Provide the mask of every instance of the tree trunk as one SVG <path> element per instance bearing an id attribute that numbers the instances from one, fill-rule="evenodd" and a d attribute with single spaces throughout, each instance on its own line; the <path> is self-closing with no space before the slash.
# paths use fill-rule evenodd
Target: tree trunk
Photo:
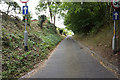
<path id="1" fill-rule="evenodd" d="M 56 16 L 54 16 L 54 24 L 55 26 L 55 22 Z"/>
<path id="2" fill-rule="evenodd" d="M 50 0 L 46 0 L 49 2 L 47 2 L 49 9 L 49 10 L 51 21 L 52 23 L 52 12 L 50 7 L 51 3 L 51 2 L 48 1 Z"/>
<path id="3" fill-rule="evenodd" d="M 42 25 L 43 24 L 41 20 L 40 28 L 41 26 L 41 30 L 43 28 Z"/>
<path id="4" fill-rule="evenodd" d="M 10 6 L 9 4 L 7 11 L 7 16 L 9 14 L 9 10 Z"/>
<path id="5" fill-rule="evenodd" d="M 49 10 L 51 21 L 52 23 L 52 15 L 51 8 L 49 6 Z"/>

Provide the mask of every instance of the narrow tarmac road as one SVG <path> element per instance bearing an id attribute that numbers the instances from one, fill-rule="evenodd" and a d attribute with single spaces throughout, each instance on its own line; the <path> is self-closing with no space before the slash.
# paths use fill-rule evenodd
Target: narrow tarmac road
<path id="1" fill-rule="evenodd" d="M 115 77 L 112 72 L 111 72 L 106 69 L 96 60 L 86 51 L 83 49 L 81 47 L 72 37 L 67 38 L 69 39 L 64 39 L 59 45 L 56 50 L 55 50 L 50 58 L 45 64 L 45 66 L 36 72 L 31 78 L 115 78 Z"/>

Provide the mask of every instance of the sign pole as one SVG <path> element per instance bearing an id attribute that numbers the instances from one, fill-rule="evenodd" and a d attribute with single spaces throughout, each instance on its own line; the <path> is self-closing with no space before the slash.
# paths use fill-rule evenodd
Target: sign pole
<path id="1" fill-rule="evenodd" d="M 112 48 L 114 53 L 116 53 L 116 24 L 115 26 L 116 22 L 114 19 L 114 33 L 112 46 L 114 46 Z"/>
<path id="2" fill-rule="evenodd" d="M 27 19 L 28 9 L 27 2 L 30 0 L 19 0 L 23 3 L 25 3 L 25 6 L 23 6 L 23 15 L 25 15 L 25 25 L 24 38 L 24 50 L 27 51 L 28 51 L 28 39 L 27 26 Z"/>
<path id="3" fill-rule="evenodd" d="M 111 4 L 114 9 L 113 15 L 114 25 L 114 35 L 112 41 L 112 49 L 114 54 L 116 54 L 117 50 L 117 45 L 116 32 L 116 20 L 119 20 L 119 12 L 115 10 L 120 8 L 120 1 L 118 0 L 112 0 Z"/>
<path id="4" fill-rule="evenodd" d="M 24 38 L 24 50 L 27 51 L 28 49 L 28 39 L 27 26 L 27 14 L 25 14 L 25 25 Z M 25 3 L 25 6 L 27 6 L 27 3 Z"/>

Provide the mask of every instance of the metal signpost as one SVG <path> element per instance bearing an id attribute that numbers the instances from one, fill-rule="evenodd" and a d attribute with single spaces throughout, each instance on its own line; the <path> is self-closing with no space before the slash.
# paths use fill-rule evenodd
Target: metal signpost
<path id="1" fill-rule="evenodd" d="M 114 25 L 114 35 L 112 41 L 112 49 L 115 54 L 117 50 L 117 46 L 116 43 L 117 45 L 116 34 L 116 20 L 119 20 L 119 12 L 118 12 L 115 10 L 120 8 L 120 0 L 113 0 L 111 3 L 111 4 L 114 9 L 113 15 Z"/>
<path id="2" fill-rule="evenodd" d="M 25 3 L 25 6 L 23 6 L 23 15 L 25 15 L 25 25 L 24 38 L 24 48 L 26 52 L 28 49 L 28 39 L 27 26 L 27 19 L 28 9 L 27 2 L 30 0 L 19 0 L 23 3 Z"/>

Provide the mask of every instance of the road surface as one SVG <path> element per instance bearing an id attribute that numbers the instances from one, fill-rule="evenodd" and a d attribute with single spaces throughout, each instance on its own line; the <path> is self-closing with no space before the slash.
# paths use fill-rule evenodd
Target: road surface
<path id="1" fill-rule="evenodd" d="M 74 39 L 69 37 L 68 39 L 64 39 L 59 45 L 53 53 L 52 55 L 45 64 L 45 66 L 36 72 L 31 78 L 115 78 L 115 77 L 112 72 L 109 71 L 101 65 L 100 64 L 97 60 L 96 60 L 86 51 L 81 47 L 81 45 L 77 44 L 79 43 L 74 40 Z"/>

